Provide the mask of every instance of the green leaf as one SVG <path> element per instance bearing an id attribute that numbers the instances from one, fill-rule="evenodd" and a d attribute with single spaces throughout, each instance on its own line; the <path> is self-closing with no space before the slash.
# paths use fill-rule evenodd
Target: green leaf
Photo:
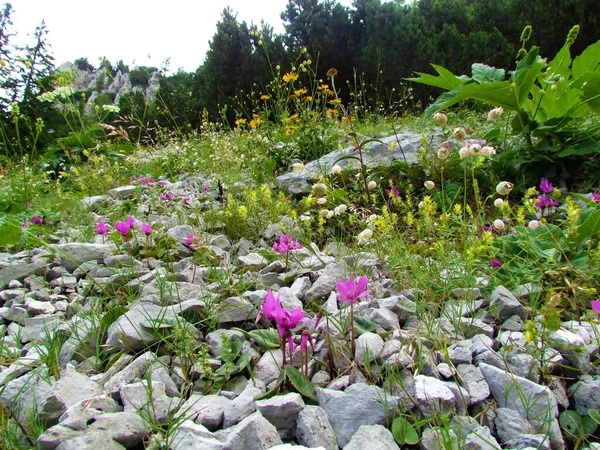
<path id="1" fill-rule="evenodd" d="M 580 415 L 575 411 L 571 410 L 565 410 L 560 414 L 559 419 L 560 426 L 564 430 L 567 437 L 572 439 L 576 438 L 580 436 L 580 432 L 582 425 L 582 419 Z"/>
<path id="2" fill-rule="evenodd" d="M 253 330 L 249 332 L 245 333 L 253 340 L 262 348 L 280 348 L 280 341 L 278 332 L 274 329 L 261 329 L 259 330 Z"/>
<path id="3" fill-rule="evenodd" d="M 579 221 L 580 223 L 577 227 L 577 234 L 570 237 L 570 242 L 573 246 L 577 247 L 586 240 L 600 233 L 600 207 L 596 207 L 585 211 L 581 214 Z"/>
<path id="4" fill-rule="evenodd" d="M 582 417 L 582 423 L 581 432 L 584 437 L 587 437 L 593 435 L 598 427 L 598 424 L 595 419 L 591 417 L 589 415 L 587 416 Z"/>
<path id="5" fill-rule="evenodd" d="M 285 365 L 285 372 L 288 378 L 292 384 L 301 395 L 310 399 L 316 402 L 317 400 L 313 385 L 308 378 L 292 365 Z"/>
<path id="6" fill-rule="evenodd" d="M 600 425 L 600 410 L 596 409 L 591 409 L 589 410 L 588 411 L 588 416 L 598 424 Z"/>
<path id="7" fill-rule="evenodd" d="M 440 76 L 435 76 L 428 74 L 417 72 L 418 78 L 408 78 L 407 80 L 416 82 L 427 85 L 441 88 L 447 90 L 451 90 L 456 88 L 469 79 L 465 76 L 458 77 L 448 70 L 439 65 L 432 64 L 432 66 Z"/>
<path id="8" fill-rule="evenodd" d="M 505 69 L 498 69 L 484 64 L 478 63 L 472 64 L 472 79 L 478 83 L 483 83 L 501 81 L 505 80 Z"/>
<path id="9" fill-rule="evenodd" d="M 572 87 L 582 90 L 583 94 L 580 99 L 583 102 L 593 111 L 600 114 L 600 72 L 589 72 L 574 80 L 571 84 Z"/>
<path id="10" fill-rule="evenodd" d="M 376 328 L 376 323 L 373 321 L 364 317 L 355 315 L 354 318 L 354 331 L 356 336 L 359 336 L 367 332 L 373 332 Z"/>
<path id="11" fill-rule="evenodd" d="M 578 56 L 574 60 L 572 66 L 572 75 L 573 79 L 578 78 L 588 72 L 597 71 L 600 64 L 600 40 L 589 46 Z"/>
<path id="12" fill-rule="evenodd" d="M 530 50 L 525 57 L 518 62 L 516 70 L 513 77 L 514 89 L 514 94 L 518 107 L 513 109 L 520 109 L 524 101 L 530 93 L 538 76 L 543 68 L 544 62 L 539 56 L 539 48 L 534 46 Z"/>
<path id="13" fill-rule="evenodd" d="M 419 441 L 419 437 L 417 432 L 413 426 L 409 421 L 402 417 L 398 417 L 393 420 L 391 430 L 395 440 L 399 445 L 416 445 Z"/>

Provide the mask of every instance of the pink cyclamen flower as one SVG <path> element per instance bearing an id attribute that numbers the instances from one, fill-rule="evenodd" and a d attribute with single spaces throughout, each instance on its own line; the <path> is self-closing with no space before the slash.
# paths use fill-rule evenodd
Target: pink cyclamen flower
<path id="1" fill-rule="evenodd" d="M 314 341 L 313 341 L 310 330 L 306 326 L 302 332 L 300 344 L 300 350 L 306 353 L 309 343 L 314 354 L 315 348 Z M 320 316 L 316 316 L 316 319 L 313 327 L 311 328 L 315 329 L 317 328 L 321 318 Z"/>
<path id="2" fill-rule="evenodd" d="M 114 226 L 115 229 L 120 232 L 123 237 L 127 237 L 128 234 L 132 227 L 132 225 L 130 225 L 129 221 L 124 222 L 122 221 L 117 221 Z"/>
<path id="3" fill-rule="evenodd" d="M 600 193 L 597 191 L 593 191 L 590 197 L 590 199 L 593 201 L 600 204 Z"/>
<path id="4" fill-rule="evenodd" d="M 41 225 L 42 223 L 42 218 L 38 215 L 34 215 L 32 219 L 32 222 L 37 225 Z"/>
<path id="5" fill-rule="evenodd" d="M 282 254 L 288 253 L 289 251 L 298 249 L 302 249 L 303 247 L 298 241 L 293 239 L 290 235 L 284 235 L 280 237 L 279 242 L 275 242 L 273 245 L 273 249 L 278 252 Z"/>
<path id="6" fill-rule="evenodd" d="M 152 227 L 151 225 L 146 223 L 142 223 L 140 227 L 141 231 L 147 236 L 149 236 L 152 232 Z"/>
<path id="7" fill-rule="evenodd" d="M 101 235 L 103 236 L 107 236 L 108 234 L 108 225 L 102 220 L 98 222 L 96 226 L 96 233 Z"/>
<path id="8" fill-rule="evenodd" d="M 202 187 L 202 189 L 204 192 L 208 191 L 209 187 L 208 185 L 204 184 Z"/>
<path id="9" fill-rule="evenodd" d="M 186 242 L 185 242 L 188 247 L 191 247 L 197 239 L 195 235 L 191 234 L 187 234 L 189 235 L 186 235 Z"/>
<path id="10" fill-rule="evenodd" d="M 366 290 L 368 282 L 367 276 L 363 276 L 358 279 L 358 282 L 355 282 L 354 275 L 352 273 L 347 281 L 341 280 L 337 281 L 336 288 L 340 296 L 340 301 L 355 303 L 358 303 L 360 298 L 364 297 L 370 294 L 371 290 Z"/>
<path id="11" fill-rule="evenodd" d="M 130 228 L 133 228 L 135 224 L 135 218 L 132 216 L 127 216 L 126 221 Z"/>
<path id="12" fill-rule="evenodd" d="M 595 301 L 591 301 L 591 305 L 593 310 L 599 314 L 600 314 L 600 297 L 599 299 Z"/>
<path id="13" fill-rule="evenodd" d="M 173 194 L 170 192 L 166 192 L 168 193 L 164 193 L 160 194 L 160 197 L 163 201 L 168 202 L 172 200 L 173 198 Z"/>
<path id="14" fill-rule="evenodd" d="M 552 184 L 548 179 L 544 178 L 543 177 L 540 183 L 540 189 L 544 194 L 548 194 L 552 193 L 553 189 L 553 185 Z"/>
<path id="15" fill-rule="evenodd" d="M 503 264 L 502 263 L 501 261 L 495 258 L 491 260 L 491 264 L 492 268 L 497 269 L 501 268 Z"/>
<path id="16" fill-rule="evenodd" d="M 281 306 L 279 295 L 275 296 L 271 290 L 269 290 L 261 306 L 262 311 L 257 315 L 257 321 L 263 316 L 267 319 L 275 322 L 279 335 L 283 339 L 287 331 L 291 330 L 297 326 L 300 322 L 309 320 L 305 316 L 304 311 L 299 307 L 291 311 L 289 311 Z M 292 352 L 294 348 L 293 341 L 290 345 L 290 349 Z"/>

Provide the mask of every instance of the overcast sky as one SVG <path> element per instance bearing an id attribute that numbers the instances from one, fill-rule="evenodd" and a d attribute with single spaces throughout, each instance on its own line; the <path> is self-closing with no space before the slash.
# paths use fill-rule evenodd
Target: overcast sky
<path id="1" fill-rule="evenodd" d="M 171 56 L 170 71 L 174 72 L 180 67 L 187 71 L 195 71 L 203 61 L 208 47 L 208 43 L 216 31 L 216 25 L 224 8 L 230 6 L 240 22 L 260 24 L 261 19 L 275 28 L 276 34 L 284 31 L 280 15 L 287 5 L 287 0 L 80 0 L 5 0 L 13 5 L 13 30 L 19 34 L 19 42 L 23 42 L 29 34 L 33 35 L 36 26 L 44 19 L 49 29 L 48 39 L 57 65 L 82 57 L 87 57 L 90 63 L 97 67 L 99 57 L 106 56 L 113 64 L 122 59 L 129 65 L 152 65 L 160 68 L 164 59 Z M 342 0 L 338 2 L 350 6 L 352 0 Z"/>

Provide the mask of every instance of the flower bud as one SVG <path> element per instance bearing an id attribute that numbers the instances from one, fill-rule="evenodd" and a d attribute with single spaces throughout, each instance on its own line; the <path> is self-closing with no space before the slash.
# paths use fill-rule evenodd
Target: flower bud
<path id="1" fill-rule="evenodd" d="M 491 156 L 495 154 L 496 154 L 496 150 L 493 147 L 489 146 L 485 146 L 481 148 L 480 153 L 483 156 Z"/>
<path id="2" fill-rule="evenodd" d="M 503 220 L 499 219 L 497 219 L 493 222 L 493 226 L 497 231 L 501 231 L 504 230 L 506 226 Z"/>
<path id="3" fill-rule="evenodd" d="M 317 183 L 312 186 L 312 188 L 313 192 L 317 195 L 322 196 L 326 195 L 327 191 L 327 187 L 325 184 L 321 183 Z"/>
<path id="4" fill-rule="evenodd" d="M 500 195 L 508 195 L 512 190 L 514 186 L 512 183 L 505 181 L 501 181 L 496 187 L 496 192 Z"/>
<path id="5" fill-rule="evenodd" d="M 364 229 L 357 237 L 359 245 L 360 244 L 364 243 L 367 240 L 371 238 L 372 238 L 373 234 L 372 230 L 368 229 Z"/>
<path id="6" fill-rule="evenodd" d="M 459 155 L 461 159 L 463 159 L 469 156 L 470 153 L 468 148 L 466 147 L 462 147 L 459 151 Z"/>
<path id="7" fill-rule="evenodd" d="M 450 153 L 449 152 L 448 148 L 444 147 L 440 147 L 440 148 L 437 153 L 437 155 L 440 160 L 444 160 L 448 158 Z"/>
<path id="8" fill-rule="evenodd" d="M 323 218 L 327 218 L 328 214 L 329 214 L 329 210 L 325 209 L 323 209 L 319 211 L 319 216 Z"/>
<path id="9" fill-rule="evenodd" d="M 540 222 L 537 220 L 532 220 L 528 223 L 528 227 L 531 229 L 536 229 L 540 226 Z"/>
<path id="10" fill-rule="evenodd" d="M 372 190 L 376 188 L 377 187 L 377 183 L 374 181 L 369 181 L 367 186 L 369 190 Z"/>
<path id="11" fill-rule="evenodd" d="M 443 126 L 447 124 L 448 119 L 446 115 L 442 113 L 437 113 L 434 115 L 434 119 L 436 123 L 440 126 Z"/>
<path id="12" fill-rule="evenodd" d="M 494 206 L 498 208 L 501 208 L 503 206 L 504 202 L 504 200 L 500 198 L 499 198 L 494 201 Z"/>
<path id="13" fill-rule="evenodd" d="M 320 197 L 317 201 L 317 204 L 320 205 L 324 205 L 327 201 L 328 200 L 324 197 Z"/>
<path id="14" fill-rule="evenodd" d="M 293 172 L 300 172 L 305 169 L 303 168 L 305 167 L 303 163 L 298 162 L 293 164 L 292 165 L 291 167 Z"/>
<path id="15" fill-rule="evenodd" d="M 336 164 L 332 167 L 331 172 L 333 175 L 341 173 L 342 169 L 338 164 Z"/>
<path id="16" fill-rule="evenodd" d="M 374 223 L 377 218 L 378 218 L 377 214 L 373 214 L 371 215 L 367 218 L 368 223 L 369 222 L 370 223 Z"/>
<path id="17" fill-rule="evenodd" d="M 462 127 L 458 127 L 454 129 L 453 134 L 454 139 L 458 141 L 463 141 L 466 137 L 466 132 L 465 128 Z"/>
<path id="18" fill-rule="evenodd" d="M 433 181 L 429 180 L 425 182 L 424 185 L 426 189 L 431 190 L 435 188 L 435 183 Z"/>
<path id="19" fill-rule="evenodd" d="M 502 116 L 503 112 L 504 111 L 502 107 L 498 107 L 493 109 L 489 111 L 488 116 L 488 121 L 494 121 L 498 120 Z"/>
<path id="20" fill-rule="evenodd" d="M 479 154 L 481 150 L 481 146 L 478 144 L 471 144 L 469 148 L 469 152 L 471 155 L 475 155 Z"/>

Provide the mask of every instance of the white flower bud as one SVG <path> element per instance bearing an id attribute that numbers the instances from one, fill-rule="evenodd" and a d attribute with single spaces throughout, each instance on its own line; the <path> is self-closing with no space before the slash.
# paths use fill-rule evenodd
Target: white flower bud
<path id="1" fill-rule="evenodd" d="M 459 151 L 459 156 L 463 159 L 469 156 L 470 153 L 468 148 L 466 147 L 462 147 Z"/>
<path id="2" fill-rule="evenodd" d="M 466 131 L 464 127 L 458 127 L 454 129 L 453 134 L 454 139 L 458 141 L 463 141 L 466 137 Z"/>
<path id="3" fill-rule="evenodd" d="M 496 192 L 500 195 L 508 195 L 512 190 L 514 186 L 512 183 L 505 181 L 501 181 L 496 187 Z"/>
<path id="4" fill-rule="evenodd" d="M 471 155 L 475 155 L 479 154 L 481 150 L 481 146 L 478 144 L 472 144 L 469 148 L 469 152 Z"/>
<path id="5" fill-rule="evenodd" d="M 329 210 L 327 209 L 323 209 L 319 211 L 319 216 L 323 218 L 327 218 L 328 214 L 329 214 Z"/>
<path id="6" fill-rule="evenodd" d="M 536 229 L 540 226 L 540 222 L 537 220 L 532 220 L 528 223 L 528 227 L 531 229 Z"/>
<path id="7" fill-rule="evenodd" d="M 436 123 L 440 126 L 445 126 L 448 120 L 448 119 L 446 115 L 442 113 L 437 113 L 434 115 L 434 119 Z"/>
<path id="8" fill-rule="evenodd" d="M 332 167 L 331 172 L 333 175 L 341 173 L 342 169 L 339 165 L 336 164 Z"/>
<path id="9" fill-rule="evenodd" d="M 501 231 L 504 230 L 506 226 L 503 220 L 499 219 L 497 219 L 493 222 L 493 226 L 497 231 Z"/>
<path id="10" fill-rule="evenodd" d="M 303 163 L 298 162 L 293 164 L 292 165 L 291 167 L 293 172 L 301 172 L 304 168 L 305 167 Z"/>
<path id="11" fill-rule="evenodd" d="M 444 160 L 448 158 L 450 153 L 447 147 L 441 147 L 440 148 L 437 153 L 437 155 L 440 160 Z"/>
<path id="12" fill-rule="evenodd" d="M 425 182 L 424 185 L 426 189 L 431 190 L 435 188 L 435 183 L 433 181 L 429 180 Z"/>
<path id="13" fill-rule="evenodd" d="M 488 121 L 495 121 L 499 119 L 502 115 L 503 113 L 503 109 L 502 107 L 498 107 L 491 110 L 488 114 Z"/>
<path id="14" fill-rule="evenodd" d="M 499 198 L 494 201 L 494 206 L 498 208 L 501 208 L 503 206 L 504 202 L 504 200 L 500 198 Z"/>
<path id="15" fill-rule="evenodd" d="M 327 219 L 331 219 L 334 215 L 334 211 L 328 211 L 327 215 L 326 216 Z"/>
<path id="16" fill-rule="evenodd" d="M 369 229 L 364 229 L 357 237 L 359 245 L 360 244 L 361 244 L 368 240 L 372 238 L 373 234 L 373 231 Z"/>
<path id="17" fill-rule="evenodd" d="M 325 184 L 321 183 L 317 183 L 312 186 L 312 188 L 313 192 L 318 195 L 323 196 L 327 193 L 327 187 Z"/>
<path id="18" fill-rule="evenodd" d="M 485 146 L 481 148 L 480 153 L 483 156 L 490 156 L 496 154 L 496 150 L 493 147 L 489 146 Z"/>
<path id="19" fill-rule="evenodd" d="M 378 217 L 378 215 L 377 214 L 374 214 L 370 215 L 367 219 L 368 222 L 370 223 L 374 223 L 375 221 Z"/>
<path id="20" fill-rule="evenodd" d="M 418 209 L 422 209 L 425 205 L 426 204 L 422 201 L 418 203 Z"/>
<path id="21" fill-rule="evenodd" d="M 317 202 L 318 205 L 324 205 L 327 201 L 328 200 L 324 197 L 322 197 L 318 199 Z"/>
<path id="22" fill-rule="evenodd" d="M 369 181 L 367 186 L 369 190 L 372 190 L 376 188 L 377 187 L 377 183 L 374 181 Z"/>

